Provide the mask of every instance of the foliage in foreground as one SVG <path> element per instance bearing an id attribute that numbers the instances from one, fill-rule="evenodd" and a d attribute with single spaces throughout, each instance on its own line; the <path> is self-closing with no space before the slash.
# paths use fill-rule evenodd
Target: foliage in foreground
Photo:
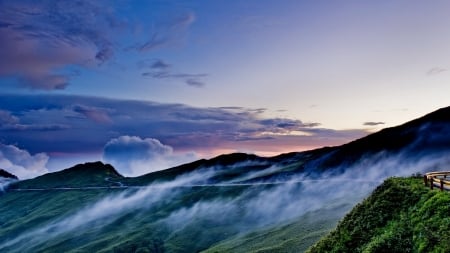
<path id="1" fill-rule="evenodd" d="M 359 204 L 338 224 L 337 228 L 308 250 L 309 253 L 324 252 L 388 252 L 392 253 L 399 252 L 450 252 L 450 193 L 437 190 L 430 190 L 423 186 L 422 178 L 390 178 L 377 188 L 372 195 Z"/>

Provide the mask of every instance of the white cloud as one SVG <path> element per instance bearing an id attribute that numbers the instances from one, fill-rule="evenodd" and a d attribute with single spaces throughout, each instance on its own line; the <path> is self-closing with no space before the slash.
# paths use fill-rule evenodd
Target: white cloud
<path id="1" fill-rule="evenodd" d="M 0 143 L 0 168 L 1 168 L 15 175 L 21 179 L 26 179 L 31 178 L 47 173 L 48 171 L 46 167 L 49 157 L 44 153 L 39 153 L 32 155 L 27 151 L 19 148 L 13 145 L 5 145 Z"/>
<path id="2" fill-rule="evenodd" d="M 126 176 L 137 176 L 151 172 L 169 168 L 181 164 L 195 160 L 197 156 L 193 153 L 176 154 L 171 146 L 165 145 L 158 140 L 153 138 L 145 138 L 143 139 L 137 136 L 121 136 L 111 140 L 104 146 L 103 153 L 103 159 L 107 162 L 113 164 L 118 170 L 122 174 Z"/>

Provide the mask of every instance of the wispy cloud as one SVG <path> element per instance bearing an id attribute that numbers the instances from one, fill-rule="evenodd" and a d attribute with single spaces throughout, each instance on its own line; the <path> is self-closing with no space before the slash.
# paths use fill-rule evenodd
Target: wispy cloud
<path id="1" fill-rule="evenodd" d="M 141 75 L 144 77 L 148 77 L 156 79 L 177 79 L 181 80 L 188 85 L 196 87 L 202 87 L 206 84 L 201 80 L 209 75 L 205 74 L 193 74 L 179 73 L 172 70 L 172 65 L 169 64 L 160 59 L 156 59 L 152 61 L 145 60 L 138 63 L 141 69 L 146 70 Z"/>
<path id="2" fill-rule="evenodd" d="M 442 73 L 448 71 L 448 69 L 440 67 L 434 67 L 430 69 L 425 73 L 429 76 L 437 75 Z"/>
<path id="3" fill-rule="evenodd" d="M 386 123 L 384 122 L 375 122 L 371 121 L 369 122 L 364 122 L 363 125 L 366 126 L 374 126 L 383 125 Z"/>
<path id="4" fill-rule="evenodd" d="M 102 123 L 112 123 L 112 121 L 108 114 L 107 110 L 100 108 L 87 106 L 81 105 L 75 105 L 73 108 L 74 111 L 83 115 L 87 118 L 95 122 Z"/>
<path id="5" fill-rule="evenodd" d="M 157 49 L 175 44 L 184 37 L 187 29 L 195 20 L 195 14 L 191 12 L 185 14 L 172 19 L 172 20 L 162 23 L 158 24 L 159 29 L 150 31 L 148 31 L 150 34 L 149 38 L 144 42 L 131 47 L 129 47 L 136 50 L 139 52 L 145 52 L 152 51 Z"/>

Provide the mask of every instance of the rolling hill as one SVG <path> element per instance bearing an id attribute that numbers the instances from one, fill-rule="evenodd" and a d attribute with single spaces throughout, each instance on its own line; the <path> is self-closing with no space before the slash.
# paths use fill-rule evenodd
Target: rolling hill
<path id="1" fill-rule="evenodd" d="M 240 153 L 223 155 L 132 178 L 122 176 L 110 165 L 99 162 L 81 164 L 70 168 L 31 179 L 11 183 L 0 199 L 0 252 L 201 252 L 302 252 L 334 228 L 342 217 L 366 197 L 385 179 L 392 176 L 408 176 L 414 173 L 446 168 L 450 162 L 450 106 L 397 127 L 389 128 L 341 146 L 285 154 L 273 157 L 262 157 Z M 388 223 L 398 217 L 379 218 Z M 312 250 L 322 253 L 319 242 Z M 373 223 L 382 229 L 387 223 Z M 338 230 L 346 224 L 344 219 L 338 226 Z M 363 241 L 360 245 L 366 245 L 372 241 Z M 357 236 L 358 232 L 345 232 Z M 335 241 L 347 239 L 333 237 Z"/>

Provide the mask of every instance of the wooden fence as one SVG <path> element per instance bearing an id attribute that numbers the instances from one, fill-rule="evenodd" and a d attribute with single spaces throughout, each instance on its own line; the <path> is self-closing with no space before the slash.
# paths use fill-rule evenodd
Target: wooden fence
<path id="1" fill-rule="evenodd" d="M 438 187 L 441 191 L 446 190 L 450 190 L 450 171 L 444 171 L 440 172 L 430 172 L 425 174 L 424 177 L 424 182 L 425 186 L 429 186 L 431 190 L 435 188 L 433 187 Z"/>

